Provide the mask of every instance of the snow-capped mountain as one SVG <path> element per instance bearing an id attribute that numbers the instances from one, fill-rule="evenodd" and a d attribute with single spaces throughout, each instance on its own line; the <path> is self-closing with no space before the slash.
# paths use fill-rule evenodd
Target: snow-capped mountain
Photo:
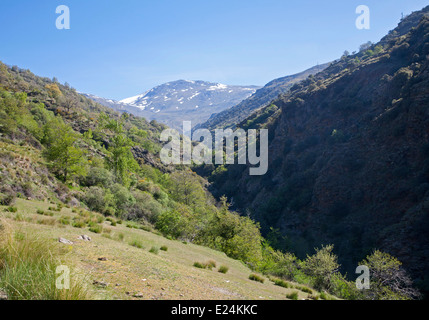
<path id="1" fill-rule="evenodd" d="M 182 129 L 182 121 L 192 121 L 193 126 L 206 121 L 214 114 L 220 112 L 233 106 L 255 93 L 260 87 L 254 86 L 234 86 L 202 81 L 179 80 L 160 85 L 142 94 L 118 101 L 111 100 L 89 95 L 87 96 L 97 102 L 120 111 L 124 111 L 129 112 L 135 115 L 144 117 L 149 120 L 156 120 L 173 128 Z"/>

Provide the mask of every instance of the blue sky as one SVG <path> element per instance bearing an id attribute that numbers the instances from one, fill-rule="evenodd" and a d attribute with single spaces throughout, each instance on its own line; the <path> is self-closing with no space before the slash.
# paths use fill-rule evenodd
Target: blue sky
<path id="1" fill-rule="evenodd" d="M 344 50 L 355 51 L 365 41 L 378 41 L 399 22 L 402 13 L 407 14 L 429 5 L 428 1 L 412 0 L 329 0 L 325 1 L 309 0 L 292 1 L 284 0 L 122 0 L 0 0 L 0 29 L 2 33 L 0 44 L 0 60 L 5 63 L 29 69 L 38 75 L 50 77 L 56 76 L 61 83 L 68 82 L 79 91 L 115 99 L 121 99 L 139 94 L 157 85 L 179 79 L 200 80 L 243 85 L 263 85 L 273 79 L 298 72 L 317 64 L 327 62 L 340 57 Z M 363 4 L 371 9 L 371 30 L 359 30 L 355 27 L 356 7 Z M 58 5 L 69 5 L 71 16 L 71 30 L 56 30 L 55 23 L 57 16 L 55 10 Z"/>

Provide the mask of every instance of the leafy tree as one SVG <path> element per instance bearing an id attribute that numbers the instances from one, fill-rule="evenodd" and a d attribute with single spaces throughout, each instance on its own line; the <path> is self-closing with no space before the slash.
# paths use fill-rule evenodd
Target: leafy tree
<path id="1" fill-rule="evenodd" d="M 61 118 L 56 117 L 44 126 L 44 133 L 45 133 L 43 141 L 48 145 L 45 154 L 47 160 L 51 161 L 51 166 L 56 175 L 66 181 L 70 176 L 77 175 L 85 175 L 85 169 L 83 152 L 75 146 L 78 136 L 69 125 L 64 124 Z"/>
<path id="2" fill-rule="evenodd" d="M 205 196 L 204 191 L 197 178 L 190 173 L 185 171 L 180 171 L 172 174 L 171 177 L 171 187 L 173 198 L 177 201 L 189 206 L 194 206 L 199 204 L 204 205 L 205 200 Z"/>
<path id="3" fill-rule="evenodd" d="M 64 108 L 65 108 L 68 113 L 74 108 L 78 105 L 78 101 L 74 96 L 68 95 L 66 96 L 65 96 L 60 100 L 62 100 L 61 103 Z"/>
<path id="4" fill-rule="evenodd" d="M 419 298 L 420 296 L 419 292 L 412 287 L 412 281 L 408 275 L 402 267 L 402 263 L 394 257 L 387 253 L 376 250 L 370 255 L 365 258 L 360 264 L 368 267 L 370 271 L 370 289 L 365 291 L 366 298 L 373 300 L 386 300 L 409 299 Z"/>
<path id="5" fill-rule="evenodd" d="M 239 216 L 238 214 L 230 212 L 226 197 L 221 197 L 222 206 L 210 222 L 203 234 L 204 243 L 222 251 L 230 257 L 249 263 L 251 266 L 256 268 L 258 263 L 262 258 L 261 244 L 262 238 L 260 232 L 259 224 L 257 224 L 248 217 Z"/>
<path id="6" fill-rule="evenodd" d="M 51 83 L 53 84 L 48 84 L 44 87 L 47 89 L 50 96 L 56 99 L 63 96 L 62 92 L 61 91 L 56 83 Z"/>
<path id="7" fill-rule="evenodd" d="M 128 187 L 129 187 L 131 181 L 130 177 L 133 172 L 137 171 L 139 167 L 131 151 L 133 144 L 132 140 L 128 138 L 124 129 L 121 121 L 113 119 L 109 119 L 107 115 L 101 114 L 99 118 L 100 126 L 105 129 L 109 130 L 113 133 L 108 150 L 110 154 L 108 160 L 109 167 L 112 169 L 116 177 L 116 181 Z"/>
<path id="8" fill-rule="evenodd" d="M 365 43 L 361 45 L 360 44 L 359 50 L 360 52 L 368 50 L 373 44 L 371 41 L 369 41 Z"/>
<path id="9" fill-rule="evenodd" d="M 334 247 L 333 245 L 327 245 L 329 246 L 324 246 L 320 249 L 315 248 L 316 252 L 313 256 L 307 256 L 306 260 L 303 263 L 303 269 L 304 273 L 312 277 L 314 282 L 314 287 L 319 290 L 325 289 L 329 290 L 331 286 L 331 282 L 333 275 L 337 274 L 340 266 L 337 261 L 337 256 L 332 252 Z"/>

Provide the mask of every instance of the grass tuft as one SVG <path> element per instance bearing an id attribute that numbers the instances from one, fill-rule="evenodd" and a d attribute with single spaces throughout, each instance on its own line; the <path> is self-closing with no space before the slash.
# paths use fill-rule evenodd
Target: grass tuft
<path id="1" fill-rule="evenodd" d="M 281 287 L 288 288 L 292 287 L 288 282 L 281 279 L 274 279 L 274 284 Z"/>
<path id="2" fill-rule="evenodd" d="M 218 272 L 221 273 L 226 274 L 228 272 L 229 268 L 227 266 L 221 265 L 219 268 Z"/>
<path id="3" fill-rule="evenodd" d="M 295 291 L 291 293 L 286 295 L 286 299 L 287 298 L 291 300 L 298 300 L 298 293 L 299 292 Z"/>
<path id="4" fill-rule="evenodd" d="M 249 277 L 250 280 L 260 282 L 260 283 L 264 283 L 265 279 L 262 277 L 256 274 L 251 274 Z"/>
<path id="5" fill-rule="evenodd" d="M 130 245 L 137 248 L 142 249 L 144 248 L 142 241 L 138 239 L 134 239 L 130 241 L 129 244 Z"/>
<path id="6" fill-rule="evenodd" d="M 88 300 L 90 296 L 83 282 L 76 276 L 70 278 L 70 287 L 68 290 L 62 289 L 57 289 L 56 285 L 57 277 L 56 271 L 57 267 L 64 264 L 60 259 L 61 255 L 59 250 L 50 243 L 26 234 L 13 232 L 10 228 L 0 221 L 0 227 L 2 232 L 0 232 L 0 287 L 7 295 L 9 300 Z"/>
<path id="7" fill-rule="evenodd" d="M 157 247 L 153 246 L 149 251 L 151 253 L 158 254 L 159 250 Z"/>

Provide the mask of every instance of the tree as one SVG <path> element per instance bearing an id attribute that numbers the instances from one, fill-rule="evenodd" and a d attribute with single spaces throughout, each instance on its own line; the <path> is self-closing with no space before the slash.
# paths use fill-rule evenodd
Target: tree
<path id="1" fill-rule="evenodd" d="M 48 84 L 44 87 L 47 89 L 50 96 L 56 99 L 62 96 L 62 92 L 61 91 L 56 83 L 51 83 L 53 84 Z"/>
<path id="2" fill-rule="evenodd" d="M 361 45 L 360 44 L 359 50 L 360 52 L 368 50 L 373 44 L 371 41 L 369 41 L 365 43 Z"/>
<path id="3" fill-rule="evenodd" d="M 108 150 L 110 154 L 107 160 L 108 164 L 113 171 L 117 182 L 129 187 L 131 179 L 130 180 L 130 175 L 138 169 L 138 165 L 131 151 L 133 144 L 132 140 L 128 138 L 124 131 L 122 122 L 114 119 L 109 119 L 107 115 L 103 113 L 99 118 L 100 128 L 110 130 L 113 134 L 110 140 L 110 144 Z"/>
<path id="4" fill-rule="evenodd" d="M 83 152 L 75 146 L 78 136 L 71 127 L 63 123 L 61 119 L 57 117 L 47 123 L 44 128 L 44 136 L 43 141 L 47 146 L 45 153 L 47 160 L 51 161 L 51 166 L 56 175 L 66 181 L 72 175 L 84 174 L 85 170 Z"/>
<path id="5" fill-rule="evenodd" d="M 387 253 L 376 250 L 370 255 L 365 258 L 360 264 L 368 267 L 370 271 L 370 289 L 364 292 L 367 299 L 378 300 L 415 299 L 421 297 L 418 291 L 412 287 L 412 281 L 406 272 L 402 267 L 402 263 L 394 257 Z"/>
<path id="6" fill-rule="evenodd" d="M 62 100 L 62 104 L 64 108 L 65 108 L 68 113 L 74 108 L 78 105 L 78 102 L 75 97 L 71 96 L 65 96 Z"/>
<path id="7" fill-rule="evenodd" d="M 172 190 L 172 195 L 175 200 L 189 206 L 203 205 L 205 201 L 205 196 L 204 191 L 197 178 L 192 175 L 192 173 L 184 171 L 174 172 L 171 176 Z"/>
<path id="8" fill-rule="evenodd" d="M 313 256 L 307 256 L 306 260 L 303 263 L 303 272 L 312 277 L 314 282 L 314 287 L 319 290 L 325 289 L 330 290 L 331 284 L 332 276 L 338 273 L 340 266 L 337 261 L 337 256 L 332 252 L 334 247 L 333 245 L 327 245 L 329 246 L 324 246 L 320 249 L 315 248 L 316 252 Z"/>
<path id="9" fill-rule="evenodd" d="M 262 238 L 260 232 L 260 226 L 247 217 L 240 216 L 236 213 L 230 212 L 226 197 L 222 197 L 221 200 L 222 205 L 208 224 L 202 234 L 203 244 L 213 247 L 223 252 L 230 257 L 249 263 L 251 266 L 256 267 L 262 258 L 262 253 L 261 246 Z"/>

